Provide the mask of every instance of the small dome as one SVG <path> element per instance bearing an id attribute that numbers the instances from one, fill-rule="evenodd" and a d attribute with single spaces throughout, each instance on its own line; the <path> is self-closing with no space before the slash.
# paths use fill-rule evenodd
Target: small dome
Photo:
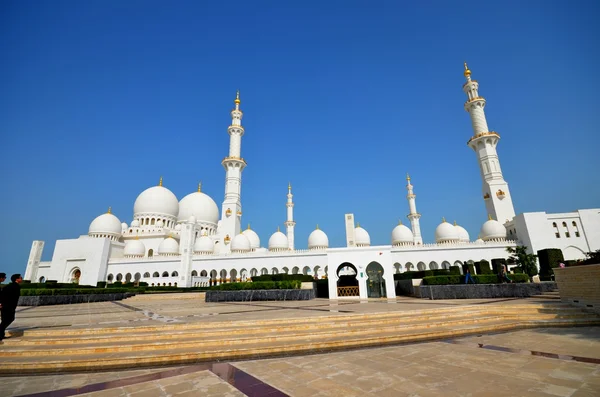
<path id="1" fill-rule="evenodd" d="M 174 238 L 170 237 L 168 237 L 161 242 L 158 248 L 158 253 L 161 255 L 179 255 L 179 243 Z"/>
<path id="2" fill-rule="evenodd" d="M 214 251 L 214 243 L 212 239 L 206 235 L 204 235 L 196 239 L 194 246 L 194 252 L 203 253 L 213 253 Z"/>
<path id="3" fill-rule="evenodd" d="M 145 246 L 142 241 L 141 241 L 137 239 L 133 240 L 130 240 L 126 242 L 124 249 L 124 256 L 129 257 L 127 256 L 142 257 L 145 255 Z"/>
<path id="4" fill-rule="evenodd" d="M 470 237 L 467 231 L 462 226 L 458 225 L 455 222 L 454 227 L 455 228 L 460 242 L 470 242 Z"/>
<path id="5" fill-rule="evenodd" d="M 279 230 L 270 237 L 268 244 L 269 251 L 281 251 L 289 249 L 288 237 Z"/>
<path id="6" fill-rule="evenodd" d="M 177 224 L 174 229 L 176 231 L 180 231 L 182 227 L 181 224 Z"/>
<path id="7" fill-rule="evenodd" d="M 127 223 L 123 222 L 122 224 L 121 222 L 121 227 L 122 231 L 124 231 L 129 228 L 128 227 Z"/>
<path id="8" fill-rule="evenodd" d="M 328 238 L 326 234 L 318 227 L 309 235 L 308 240 L 308 246 L 309 250 L 316 249 L 323 249 L 328 248 L 329 244 Z"/>
<path id="9" fill-rule="evenodd" d="M 131 222 L 131 227 L 139 227 L 140 225 L 140 224 L 139 220 L 135 219 Z"/>
<path id="10" fill-rule="evenodd" d="M 251 249 L 251 247 L 249 239 L 243 233 L 239 233 L 241 234 L 236 235 L 231 242 L 231 251 L 240 253 L 249 252 Z"/>
<path id="11" fill-rule="evenodd" d="M 503 224 L 496 220 L 491 219 L 491 218 L 483 224 L 480 234 L 482 239 L 485 241 L 500 239 L 505 240 L 507 233 L 506 229 Z"/>
<path id="12" fill-rule="evenodd" d="M 370 237 L 367 231 L 358 225 L 357 225 L 355 229 L 355 243 L 357 247 L 361 247 L 370 246 Z"/>
<path id="13" fill-rule="evenodd" d="M 475 242 L 477 244 L 484 244 L 484 240 L 479 237 L 478 238 Z"/>
<path id="14" fill-rule="evenodd" d="M 172 217 L 177 217 L 179 213 L 179 203 L 176 196 L 168 189 L 161 185 L 151 187 L 143 191 L 137 198 L 134 204 L 134 218 L 144 214 L 161 215 L 166 215 Z"/>
<path id="15" fill-rule="evenodd" d="M 414 242 L 414 237 L 412 231 L 406 226 L 401 223 L 395 227 L 392 231 L 391 237 L 393 246 L 406 245 L 412 245 Z"/>
<path id="16" fill-rule="evenodd" d="M 88 235 L 100 235 L 120 236 L 122 232 L 122 226 L 120 220 L 116 216 L 111 213 L 109 208 L 109 212 L 103 214 L 95 218 L 91 223 L 89 227 Z"/>
<path id="17" fill-rule="evenodd" d="M 179 202 L 179 212 L 178 221 L 188 221 L 192 215 L 194 216 L 198 222 L 215 224 L 216 225 L 219 219 L 219 212 L 218 207 L 214 200 L 209 196 L 202 192 L 198 191 L 187 195 Z"/>
<path id="18" fill-rule="evenodd" d="M 255 250 L 260 247 L 260 239 L 256 232 L 255 233 L 252 229 L 251 230 L 249 224 L 247 229 L 242 232 L 248 239 L 250 243 L 251 250 Z"/>
<path id="19" fill-rule="evenodd" d="M 445 221 L 445 218 L 442 223 L 435 228 L 435 237 L 436 243 L 450 243 L 459 241 L 459 236 L 456 228 L 451 224 Z"/>
<path id="20" fill-rule="evenodd" d="M 164 222 L 162 220 L 158 220 L 156 223 L 156 227 L 160 228 L 164 227 Z"/>

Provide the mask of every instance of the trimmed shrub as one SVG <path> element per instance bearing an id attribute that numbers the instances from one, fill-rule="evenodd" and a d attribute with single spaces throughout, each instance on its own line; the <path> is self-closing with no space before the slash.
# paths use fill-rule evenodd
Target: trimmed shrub
<path id="1" fill-rule="evenodd" d="M 107 284 L 108 283 L 104 281 L 100 281 L 99 283 L 98 281 L 96 287 L 99 288 L 105 288 Z"/>
<path id="2" fill-rule="evenodd" d="M 403 273 L 395 274 L 394 275 L 394 280 L 399 280 L 418 279 L 434 275 L 432 270 L 426 270 L 422 271 L 408 271 Z"/>
<path id="3" fill-rule="evenodd" d="M 423 278 L 423 285 L 438 285 L 461 284 L 465 283 L 465 276 L 461 275 L 451 275 L 447 276 L 431 276 Z M 477 284 L 494 284 L 501 283 L 496 274 L 484 274 L 482 275 L 472 275 L 472 277 Z M 529 281 L 529 276 L 525 274 L 514 274 L 508 276 L 514 283 L 525 283 Z"/>
<path id="4" fill-rule="evenodd" d="M 273 281 L 245 282 L 227 283 L 216 286 L 211 287 L 210 290 L 255 290 L 278 289 L 299 289 L 302 281 L 296 280 L 285 280 L 283 281 Z"/>
<path id="5" fill-rule="evenodd" d="M 479 265 L 478 274 L 493 274 L 493 273 L 490 267 L 490 263 L 486 260 L 483 260 L 479 262 Z"/>
<path id="6" fill-rule="evenodd" d="M 284 281 L 297 280 L 303 282 L 308 282 L 315 281 L 314 277 L 309 275 L 299 274 L 287 274 L 281 273 L 283 274 L 275 274 L 256 276 L 252 277 L 252 282 L 275 281 Z"/>
<path id="7" fill-rule="evenodd" d="M 447 275 L 443 276 L 429 276 L 423 278 L 423 285 L 439 285 L 458 284 L 462 281 L 464 284 L 464 276 L 456 275 Z"/>
<path id="8" fill-rule="evenodd" d="M 464 262 L 462 266 L 463 274 L 465 274 L 468 268 L 472 276 L 473 274 L 474 276 L 475 272 L 474 264 L 469 263 L 465 262 Z"/>
<path id="9" fill-rule="evenodd" d="M 548 281 L 553 279 L 554 273 L 552 269 L 558 267 L 560 263 L 564 261 L 562 250 L 554 248 L 538 250 L 537 252 L 540 268 L 539 276 L 542 281 Z"/>
<path id="10" fill-rule="evenodd" d="M 80 285 L 72 283 L 29 283 L 25 284 L 21 283 L 21 289 L 43 289 L 47 288 L 54 289 L 75 289 L 92 288 L 96 287 L 85 285 Z"/>
<path id="11" fill-rule="evenodd" d="M 107 284 L 107 288 L 121 288 L 123 287 L 123 283 L 119 281 L 116 281 L 110 284 Z"/>
<path id="12" fill-rule="evenodd" d="M 449 270 L 450 275 L 460 275 L 461 273 L 460 267 L 458 266 L 451 266 Z"/>
<path id="13" fill-rule="evenodd" d="M 25 289 L 21 291 L 21 296 L 25 296 L 62 295 L 78 295 L 97 294 L 101 294 L 122 293 L 131 292 L 127 289 L 122 288 L 120 289 L 100 289 L 92 288 L 74 289 L 60 288 L 56 289 L 46 288 L 41 289 Z"/>
<path id="14" fill-rule="evenodd" d="M 506 259 L 502 258 L 498 258 L 496 259 L 492 259 L 491 265 L 492 267 L 492 272 L 496 274 L 500 273 L 500 271 L 503 265 L 505 266 L 506 264 Z"/>

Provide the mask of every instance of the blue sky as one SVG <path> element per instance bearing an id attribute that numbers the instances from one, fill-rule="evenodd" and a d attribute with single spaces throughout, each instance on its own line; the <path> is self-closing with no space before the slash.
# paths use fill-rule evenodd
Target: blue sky
<path id="1" fill-rule="evenodd" d="M 263 242 L 285 221 L 287 184 L 291 181 L 295 192 L 296 246 L 305 249 L 307 237 L 317 223 L 329 236 L 331 246 L 345 245 L 343 213 L 351 212 L 371 236 L 372 244 L 390 244 L 390 232 L 400 218 L 407 222 L 406 171 L 412 175 L 424 240 L 432 243 L 435 228 L 443 216 L 464 226 L 475 239 L 486 216 L 476 155 L 465 145 L 472 133 L 469 117 L 463 108 L 463 61 L 467 60 L 487 104 L 488 126 L 502 135 L 498 150 L 503 173 L 510 186 L 517 213 L 533 211 L 563 212 L 600 206 L 599 106 L 598 1 L 411 2 L 385 1 L 226 2 L 174 1 L 42 1 L 5 1 L 0 4 L 0 156 L 3 191 L 0 200 L 6 222 L 0 230 L 1 272 L 24 272 L 32 239 L 46 240 L 43 260 L 50 260 L 55 240 L 86 234 L 90 222 L 110 206 L 121 220 L 130 223 L 136 196 L 163 176 L 165 185 L 180 198 L 195 190 L 199 181 L 220 207 L 224 194 L 224 171 L 220 162 L 228 153 L 228 127 L 236 89 L 241 90 L 245 130 L 241 153 L 248 163 L 242 182 L 243 223 L 251 222 Z"/>

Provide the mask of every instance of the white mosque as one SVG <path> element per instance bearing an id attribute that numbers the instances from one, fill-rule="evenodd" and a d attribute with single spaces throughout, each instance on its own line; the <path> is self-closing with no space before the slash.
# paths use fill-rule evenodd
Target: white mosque
<path id="1" fill-rule="evenodd" d="M 179 200 L 160 180 L 159 184 L 143 191 L 135 200 L 131 224 L 123 222 L 109 211 L 92 220 L 88 233 L 77 238 L 57 241 L 51 262 L 41 262 L 44 241 L 33 241 L 25 275 L 26 279 L 38 281 L 53 280 L 93 285 L 100 281 L 142 281 L 152 285 L 171 285 L 186 286 L 207 285 L 210 279 L 214 283 L 244 281 L 257 275 L 283 273 L 302 273 L 329 280 L 329 295 L 331 299 L 342 297 L 395 297 L 393 274 L 404 271 L 446 268 L 466 262 L 507 258 L 506 246 L 527 245 L 532 252 L 547 248 L 561 248 L 566 259 L 584 258 L 584 253 L 600 249 L 600 209 L 588 209 L 567 213 L 549 214 L 542 212 L 515 214 L 509 187 L 503 177 L 496 148 L 500 137 L 498 133 L 489 131 L 484 111 L 486 100 L 478 94 L 478 82 L 471 79 L 471 72 L 465 63 L 463 91 L 468 95 L 464 107 L 470 116 L 474 133 L 467 145 L 475 151 L 482 176 L 482 198 L 490 217 L 482 226 L 478 237 L 474 242 L 463 227 L 443 221 L 435 230 L 435 244 L 423 244 L 413 186 L 407 174 L 407 193 L 410 227 L 401 223 L 392 230 L 390 245 L 372 246 L 367 230 L 355 224 L 354 214 L 345 214 L 346 247 L 330 248 L 327 234 L 318 227 L 308 236 L 308 250 L 295 249 L 292 187 L 288 185 L 286 231 L 277 230 L 263 247 L 256 232 L 251 229 L 242 230 L 241 176 L 247 162 L 241 157 L 241 141 L 245 131 L 241 124 L 243 114 L 238 92 L 231 115 L 229 155 L 221 162 L 225 169 L 225 196 L 220 210 L 213 199 L 199 189 Z M 337 286 L 341 275 L 355 275 L 358 286 Z"/>

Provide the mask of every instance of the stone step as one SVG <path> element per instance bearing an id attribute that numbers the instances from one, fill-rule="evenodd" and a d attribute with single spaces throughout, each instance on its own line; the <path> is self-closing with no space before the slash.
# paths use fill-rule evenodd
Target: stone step
<path id="1" fill-rule="evenodd" d="M 228 329 L 242 328 L 250 326 L 279 326 L 283 323 L 310 324 L 331 321 L 367 321 L 371 318 L 379 321 L 390 318 L 401 318 L 405 321 L 410 321 L 414 318 L 421 318 L 425 316 L 446 315 L 455 315 L 463 312 L 495 314 L 500 313 L 507 313 L 515 310 L 522 314 L 529 313 L 559 313 L 576 312 L 580 310 L 570 305 L 557 302 L 551 306 L 547 306 L 540 304 L 528 304 L 496 306 L 467 306 L 437 309 L 430 309 L 401 312 L 390 312 L 363 314 L 340 315 L 276 319 L 266 320 L 209 321 L 186 323 L 175 323 L 146 326 L 106 327 L 101 324 L 83 325 L 66 328 L 58 328 L 39 330 L 25 330 L 25 336 L 42 336 L 59 335 L 63 337 L 69 335 L 77 336 L 119 333 L 134 333 L 189 329 L 229 328 Z"/>
<path id="2" fill-rule="evenodd" d="M 594 318 L 583 320 L 560 319 L 531 321 L 513 321 L 499 320 L 487 323 L 457 326 L 437 327 L 433 329 L 409 330 L 402 332 L 393 331 L 370 336 L 335 333 L 329 336 L 307 334 L 291 343 L 274 341 L 270 343 L 265 343 L 228 346 L 215 345 L 198 349 L 183 348 L 179 347 L 163 351 L 129 351 L 125 352 L 113 351 L 102 354 L 88 354 L 73 356 L 27 356 L 6 358 L 0 361 L 0 374 L 48 373 L 70 371 L 88 371 L 162 365 L 170 365 L 225 360 L 260 358 L 282 355 L 302 354 L 352 348 L 375 346 L 449 338 L 479 333 L 497 332 L 522 328 L 559 326 L 594 325 L 600 324 L 600 320 Z"/>

